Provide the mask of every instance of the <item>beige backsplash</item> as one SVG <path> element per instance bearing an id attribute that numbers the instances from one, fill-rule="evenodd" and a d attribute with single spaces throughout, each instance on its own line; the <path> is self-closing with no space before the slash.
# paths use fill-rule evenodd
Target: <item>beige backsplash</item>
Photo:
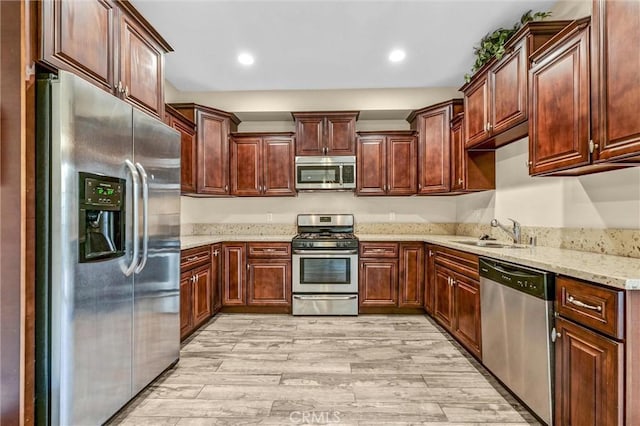
<path id="1" fill-rule="evenodd" d="M 522 241 L 526 244 L 531 236 L 537 237 L 537 245 L 550 247 L 561 248 L 629 257 L 640 258 L 640 230 L 634 229 L 559 228 L 537 227 L 532 227 L 522 226 Z M 355 234 L 405 234 L 418 235 L 422 234 L 441 235 L 464 235 L 476 238 L 486 233 L 500 241 L 507 242 L 511 240 L 506 233 L 499 229 L 493 228 L 488 224 L 446 223 L 356 223 Z M 231 224 L 224 224 L 183 224 L 181 228 L 182 235 L 293 235 L 297 232 L 294 224 Z"/>

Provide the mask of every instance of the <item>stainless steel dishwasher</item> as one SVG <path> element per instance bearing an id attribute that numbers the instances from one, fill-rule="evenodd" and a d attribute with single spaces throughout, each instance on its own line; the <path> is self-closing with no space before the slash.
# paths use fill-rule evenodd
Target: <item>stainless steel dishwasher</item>
<path id="1" fill-rule="evenodd" d="M 551 336 L 553 321 L 554 274 L 487 258 L 480 258 L 479 264 L 482 329 L 482 363 L 542 420 L 548 424 L 552 424 L 553 414 L 553 356 Z"/>

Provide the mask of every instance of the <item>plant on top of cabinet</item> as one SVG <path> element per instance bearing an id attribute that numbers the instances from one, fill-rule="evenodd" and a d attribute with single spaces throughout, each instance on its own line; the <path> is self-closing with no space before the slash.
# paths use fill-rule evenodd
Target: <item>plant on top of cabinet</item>
<path id="1" fill-rule="evenodd" d="M 499 59 L 495 58 L 487 63 L 474 74 L 468 83 L 460 89 L 464 94 L 465 128 L 466 148 L 495 148 L 521 138 L 527 135 L 528 103 L 528 82 L 529 56 L 554 35 L 567 25 L 571 21 L 550 21 L 548 22 L 529 22 L 514 34 L 504 46 L 504 55 Z"/>
<path id="2" fill-rule="evenodd" d="M 170 105 L 197 125 L 197 145 L 195 162 L 196 174 L 196 193 L 204 195 L 219 195 L 226 196 L 230 194 L 229 175 L 229 164 L 228 139 L 231 132 L 235 132 L 240 121 L 235 115 L 216 109 L 192 103 L 178 103 Z"/>
<path id="3" fill-rule="evenodd" d="M 230 140 L 230 167 L 231 195 L 240 196 L 295 196 L 294 147 L 294 138 L 292 132 L 281 132 L 277 133 L 233 133 Z"/>
<path id="4" fill-rule="evenodd" d="M 348 111 L 340 112 L 291 112 L 295 122 L 296 134 L 296 156 L 320 156 L 324 155 L 341 156 L 351 156 L 356 155 L 356 142 L 355 123 L 360 112 Z"/>
<path id="5" fill-rule="evenodd" d="M 164 54 L 173 51 L 171 47 L 128 1 L 92 0 L 76 1 L 38 1 L 41 15 L 39 31 L 40 43 L 39 61 L 46 66 L 71 72 L 81 77 L 155 116 L 162 118 L 164 114 Z"/>

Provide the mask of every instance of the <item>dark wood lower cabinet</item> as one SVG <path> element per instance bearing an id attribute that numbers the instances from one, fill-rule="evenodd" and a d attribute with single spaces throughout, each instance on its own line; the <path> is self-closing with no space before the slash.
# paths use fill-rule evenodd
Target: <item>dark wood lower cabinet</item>
<path id="1" fill-rule="evenodd" d="M 220 243 L 211 245 L 211 276 L 212 280 L 211 293 L 212 313 L 214 314 L 220 311 L 222 304 L 222 290 L 221 271 L 222 247 Z"/>
<path id="2" fill-rule="evenodd" d="M 624 379 L 620 367 L 623 366 L 624 345 L 620 343 L 561 318 L 556 318 L 555 325 L 559 337 L 555 344 L 556 369 L 555 376 L 555 426 L 605 426 L 622 425 L 624 420 L 622 398 Z"/>
<path id="3" fill-rule="evenodd" d="M 478 260 L 477 256 L 467 253 L 432 245 L 427 245 L 427 276 L 425 282 L 425 308 L 429 314 L 475 356 L 481 359 L 481 323 L 480 300 L 480 287 L 478 273 Z"/>
<path id="4" fill-rule="evenodd" d="M 193 302 L 192 304 L 193 310 L 192 314 L 194 327 L 198 327 L 211 316 L 212 312 L 211 305 L 211 272 L 210 265 L 206 265 L 196 269 L 192 272 L 193 276 L 193 288 L 192 296 Z"/>
<path id="5" fill-rule="evenodd" d="M 241 306 L 245 305 L 246 276 L 245 270 L 246 260 L 246 247 L 245 243 L 225 243 L 222 245 L 223 261 L 223 291 L 222 306 Z"/>
<path id="6" fill-rule="evenodd" d="M 290 306 L 291 302 L 291 260 L 287 259 L 250 259 L 248 265 L 247 292 L 247 306 Z"/>
<path id="7" fill-rule="evenodd" d="M 369 259 L 360 259 L 359 291 L 360 307 L 396 307 L 398 300 L 398 260 L 377 258 Z"/>
<path id="8" fill-rule="evenodd" d="M 181 339 L 184 339 L 193 329 L 192 300 L 192 276 L 191 271 L 181 273 L 180 279 L 180 333 Z"/>
<path id="9" fill-rule="evenodd" d="M 362 242 L 360 246 L 359 275 L 359 312 L 364 313 L 407 312 L 423 312 L 424 264 L 424 242 L 403 242 L 399 243 L 379 242 Z"/>

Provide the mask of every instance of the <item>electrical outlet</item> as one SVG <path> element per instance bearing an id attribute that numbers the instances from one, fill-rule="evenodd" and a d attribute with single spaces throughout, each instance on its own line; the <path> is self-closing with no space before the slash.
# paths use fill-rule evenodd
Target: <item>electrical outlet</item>
<path id="1" fill-rule="evenodd" d="M 395 212 L 390 212 L 389 215 L 389 219 L 390 221 L 394 221 L 396 220 L 396 216 Z"/>
<path id="2" fill-rule="evenodd" d="M 273 221 L 273 214 L 271 213 L 267 213 L 267 221 L 268 223 L 272 223 Z"/>

